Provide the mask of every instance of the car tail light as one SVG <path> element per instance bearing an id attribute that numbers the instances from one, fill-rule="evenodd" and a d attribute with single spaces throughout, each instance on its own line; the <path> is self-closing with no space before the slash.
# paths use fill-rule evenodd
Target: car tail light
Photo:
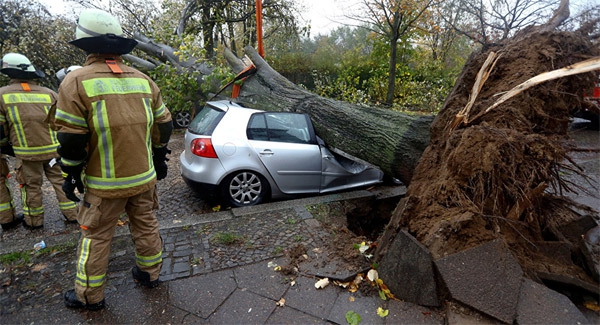
<path id="1" fill-rule="evenodd" d="M 212 144 L 211 140 L 208 138 L 199 138 L 192 140 L 190 147 L 192 153 L 195 155 L 206 158 L 218 158 Z"/>

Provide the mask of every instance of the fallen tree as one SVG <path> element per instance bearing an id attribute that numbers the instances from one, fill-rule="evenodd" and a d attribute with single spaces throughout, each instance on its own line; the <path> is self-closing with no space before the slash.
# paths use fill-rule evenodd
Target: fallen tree
<path id="1" fill-rule="evenodd" d="M 235 72 L 239 73 L 252 64 L 256 69 L 255 73 L 243 81 L 242 90 L 235 101 L 250 107 L 271 111 L 292 111 L 305 113 L 310 116 L 318 134 L 329 145 L 378 166 L 389 176 L 400 179 L 405 185 L 409 183 L 419 158 L 429 142 L 429 126 L 433 120 L 433 116 L 411 115 L 391 110 L 352 104 L 318 96 L 292 83 L 270 67 L 254 48 L 246 46 L 245 51 L 247 56 L 246 60 L 239 59 L 232 53 L 226 50 L 225 57 Z"/>

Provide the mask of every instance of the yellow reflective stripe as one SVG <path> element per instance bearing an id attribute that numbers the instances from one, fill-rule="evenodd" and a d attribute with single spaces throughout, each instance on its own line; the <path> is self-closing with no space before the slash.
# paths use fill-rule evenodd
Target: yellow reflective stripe
<path id="1" fill-rule="evenodd" d="M 73 160 L 67 159 L 63 157 L 61 157 L 61 163 L 66 166 L 76 166 L 81 164 L 86 160 Z"/>
<path id="2" fill-rule="evenodd" d="M 7 202 L 9 203 L 0 203 L 0 212 L 2 212 L 10 210 L 12 206 L 11 202 Z"/>
<path id="3" fill-rule="evenodd" d="M 13 124 L 17 138 L 19 142 L 19 146 L 23 147 L 27 147 L 27 143 L 25 135 L 22 124 L 20 120 L 20 115 L 18 110 L 16 106 L 12 106 L 8 107 L 8 114 L 9 118 L 13 123 Z"/>
<path id="4" fill-rule="evenodd" d="M 154 112 L 154 118 L 157 118 L 165 114 L 166 112 L 166 106 L 164 104 L 155 111 Z"/>
<path id="5" fill-rule="evenodd" d="M 153 166 L 152 153 L 152 136 L 151 132 L 154 122 L 154 117 L 153 115 L 151 103 L 152 103 L 151 99 L 147 98 L 145 98 L 143 102 L 144 102 L 146 112 L 147 122 L 147 129 L 146 136 L 147 150 L 148 166 Z"/>
<path id="6" fill-rule="evenodd" d="M 86 265 L 89 259 L 89 254 L 91 243 L 91 239 L 87 238 L 83 238 L 81 241 L 80 246 L 79 258 L 78 258 L 76 270 L 77 270 L 76 279 L 76 283 L 83 286 L 87 286 Z"/>
<path id="7" fill-rule="evenodd" d="M 98 287 L 102 286 L 105 280 L 106 274 L 99 275 L 97 276 L 93 276 L 81 277 L 79 273 L 76 276 L 76 283 L 77 283 L 82 286 L 87 287 Z"/>
<path id="8" fill-rule="evenodd" d="M 71 114 L 59 109 L 57 109 L 55 114 L 55 118 L 56 120 L 60 120 L 68 124 L 70 124 L 76 126 L 88 128 L 87 122 L 83 117 L 77 116 L 73 114 Z"/>
<path id="9" fill-rule="evenodd" d="M 35 155 L 51 153 L 55 153 L 59 145 L 58 143 L 54 144 L 53 144 L 45 146 L 29 147 L 13 146 L 13 149 L 16 154 L 25 155 Z"/>
<path id="10" fill-rule="evenodd" d="M 26 93 L 10 93 L 6 94 L 3 94 L 3 100 L 5 104 L 31 103 L 51 103 L 52 101 L 51 96 L 48 94 Z"/>
<path id="11" fill-rule="evenodd" d="M 0 115 L 0 123 L 5 123 L 6 121 L 6 119 L 4 115 Z"/>
<path id="12" fill-rule="evenodd" d="M 105 101 L 102 100 L 92 103 L 92 117 L 94 130 L 98 136 L 98 150 L 100 157 L 101 174 L 103 178 L 114 178 L 114 158 L 112 148 L 112 136 L 109 121 L 105 104 Z"/>
<path id="13" fill-rule="evenodd" d="M 97 177 L 86 175 L 86 179 L 87 185 L 91 188 L 102 190 L 109 190 L 124 189 L 133 187 L 145 184 L 152 180 L 155 176 L 155 171 L 153 167 L 150 170 L 141 174 L 136 175 L 128 177 L 114 178 L 109 178 Z"/>
<path id="14" fill-rule="evenodd" d="M 32 216 L 36 216 L 44 213 L 44 211 L 43 207 L 34 208 L 30 207 L 23 207 L 23 213 L 26 215 Z"/>
<path id="15" fill-rule="evenodd" d="M 86 92 L 87 96 L 92 97 L 101 95 L 120 94 L 142 93 L 149 94 L 152 92 L 148 80 L 141 78 L 93 78 L 82 82 L 84 89 Z"/>
<path id="16" fill-rule="evenodd" d="M 68 201 L 70 202 L 59 202 L 59 209 L 62 210 L 67 210 L 71 209 L 76 208 L 76 203 L 72 201 Z"/>
<path id="17" fill-rule="evenodd" d="M 32 216 L 36 216 L 44 213 L 43 205 L 42 207 L 33 208 L 28 206 L 27 203 L 28 202 L 27 198 L 27 194 L 24 187 L 22 187 L 21 190 L 21 199 L 23 203 L 23 207 L 22 207 L 24 216 L 25 215 Z"/>
<path id="18" fill-rule="evenodd" d="M 162 249 L 158 254 L 151 256 L 144 256 L 136 254 L 136 260 L 139 265 L 148 267 L 151 266 L 158 264 L 162 262 Z"/>

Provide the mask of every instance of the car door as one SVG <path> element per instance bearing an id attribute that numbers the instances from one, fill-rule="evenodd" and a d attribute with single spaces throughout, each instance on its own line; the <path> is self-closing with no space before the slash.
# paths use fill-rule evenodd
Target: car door
<path id="1" fill-rule="evenodd" d="M 254 114 L 250 119 L 247 131 L 249 142 L 268 172 L 282 192 L 287 194 L 310 193 L 315 193 L 319 192 L 321 180 L 321 153 L 309 118 L 306 114 L 283 112 L 263 112 Z"/>

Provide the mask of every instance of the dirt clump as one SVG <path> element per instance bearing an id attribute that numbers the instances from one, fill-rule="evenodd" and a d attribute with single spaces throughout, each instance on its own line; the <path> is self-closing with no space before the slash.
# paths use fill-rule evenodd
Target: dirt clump
<path id="1" fill-rule="evenodd" d="M 512 98 L 487 113 L 482 113 L 495 102 L 498 94 L 506 91 L 539 74 L 567 66 L 600 55 L 599 47 L 578 32 L 545 32 L 527 34 L 471 55 L 444 106 L 432 124 L 430 144 L 423 154 L 415 171 L 406 195 L 395 210 L 391 222 L 379 242 L 388 245 L 401 228 L 405 228 L 430 250 L 436 259 L 500 238 L 508 245 L 528 276 L 536 280 L 540 273 L 550 273 L 572 277 L 591 283 L 597 283 L 577 261 L 552 258 L 540 252 L 538 243 L 561 241 L 574 252 L 580 245 L 576 242 L 571 242 L 560 233 L 560 227 L 579 219 L 585 214 L 593 214 L 597 220 L 598 212 L 590 208 L 578 206 L 562 194 L 583 190 L 563 177 L 563 173 L 582 173 L 569 157 L 568 128 L 572 110 L 579 106 L 583 90 L 594 82 L 594 73 L 585 73 L 551 81 L 535 86 Z M 457 114 L 467 103 L 478 72 L 491 51 L 501 55 L 489 78 L 484 85 L 471 111 L 469 118 L 478 117 L 453 129 L 451 125 Z M 383 256 L 385 248 L 378 250 L 378 256 Z"/>

